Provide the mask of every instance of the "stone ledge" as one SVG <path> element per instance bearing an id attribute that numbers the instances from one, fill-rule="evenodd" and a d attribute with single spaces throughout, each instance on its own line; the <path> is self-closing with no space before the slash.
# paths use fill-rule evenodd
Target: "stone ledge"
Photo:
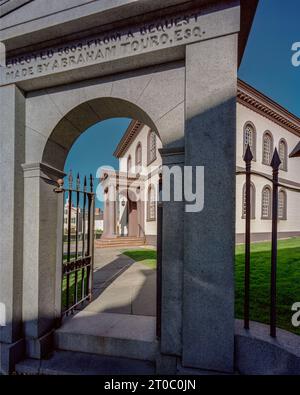
<path id="1" fill-rule="evenodd" d="M 116 358 L 105 356 L 66 351 L 55 351 L 51 357 L 47 360 L 38 361 L 31 359 L 27 359 L 17 364 L 16 369 L 17 374 L 22 375 L 134 375 L 151 375 L 155 374 L 155 367 L 153 363 L 149 362 L 123 358 Z"/>
<path id="2" fill-rule="evenodd" d="M 9 374 L 13 371 L 15 364 L 21 360 L 24 356 L 25 352 L 25 344 L 24 339 L 22 339 L 12 344 L 8 344 L 0 343 L 0 375 L 5 375 Z"/>
<path id="3" fill-rule="evenodd" d="M 269 326 L 255 322 L 250 322 L 250 330 L 243 329 L 243 321 L 236 319 L 235 328 L 235 364 L 236 370 L 245 375 L 300 375 L 300 336 L 288 332 L 277 328 L 277 339 L 271 338 L 269 334 Z"/>
<path id="4" fill-rule="evenodd" d="M 54 331 L 53 330 L 38 339 L 26 339 L 26 352 L 29 357 L 33 359 L 37 359 L 38 360 L 45 357 L 52 352 L 53 348 L 54 335 Z"/>

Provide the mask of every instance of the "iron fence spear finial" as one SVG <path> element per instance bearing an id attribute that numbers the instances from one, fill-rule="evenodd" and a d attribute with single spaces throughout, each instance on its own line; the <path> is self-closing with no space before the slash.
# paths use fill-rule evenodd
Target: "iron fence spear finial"
<path id="1" fill-rule="evenodd" d="M 276 147 L 272 158 L 271 165 L 272 169 L 273 167 L 273 171 L 276 170 L 274 171 L 278 170 L 281 164 L 282 163 L 278 153 L 277 149 Z"/>
<path id="2" fill-rule="evenodd" d="M 72 170 L 70 170 L 69 177 L 68 176 L 69 185 L 69 189 L 72 189 L 73 183 L 73 179 Z"/>
<path id="3" fill-rule="evenodd" d="M 87 178 L 85 175 L 84 180 L 84 192 L 86 192 L 87 186 Z"/>
<path id="4" fill-rule="evenodd" d="M 93 177 L 91 173 L 90 176 L 90 192 L 93 192 Z"/>
<path id="5" fill-rule="evenodd" d="M 250 163 L 253 159 L 253 155 L 249 144 L 248 144 L 246 149 L 244 157 L 244 161 L 247 163 Z"/>
<path id="6" fill-rule="evenodd" d="M 77 181 L 76 183 L 77 191 L 81 190 L 80 189 L 80 176 L 78 172 L 77 174 Z"/>

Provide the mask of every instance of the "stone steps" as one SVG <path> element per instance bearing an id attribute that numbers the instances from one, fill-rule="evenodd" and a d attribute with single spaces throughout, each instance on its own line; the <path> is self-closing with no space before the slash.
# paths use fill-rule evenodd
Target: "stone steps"
<path id="1" fill-rule="evenodd" d="M 120 237 L 116 238 L 108 238 L 97 240 L 95 242 L 95 247 L 98 248 L 121 247 L 124 246 L 124 247 L 133 246 L 141 246 L 145 244 L 145 238 L 143 237 Z"/>
<path id="2" fill-rule="evenodd" d="M 155 317 L 151 317 L 110 313 L 98 313 L 83 311 L 64 322 L 61 328 L 56 331 L 54 336 L 55 348 L 59 350 L 88 353 L 104 356 L 116 357 L 133 359 L 137 360 L 154 362 L 156 360 L 158 348 L 158 343 L 156 339 L 156 321 Z"/>
<path id="3" fill-rule="evenodd" d="M 136 360 L 125 358 L 120 358 L 68 351 L 56 351 L 47 359 L 41 360 L 27 359 L 21 362 L 16 365 L 16 373 L 20 375 L 151 375 L 155 374 L 155 366 L 154 362 Z"/>

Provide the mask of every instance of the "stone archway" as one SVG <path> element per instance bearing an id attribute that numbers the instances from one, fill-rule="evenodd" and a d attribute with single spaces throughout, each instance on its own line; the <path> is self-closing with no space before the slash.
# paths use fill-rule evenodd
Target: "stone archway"
<path id="1" fill-rule="evenodd" d="M 99 97 L 80 104 L 68 112 L 58 123 L 50 135 L 44 149 L 42 160 L 42 167 L 50 169 L 56 169 L 56 174 L 51 174 L 51 170 L 49 176 L 52 181 L 55 181 L 59 172 L 63 170 L 65 160 L 77 138 L 88 129 L 92 125 L 117 116 L 123 118 L 128 118 L 133 117 L 148 125 L 158 134 L 155 124 L 145 112 L 135 104 L 129 102 L 123 99 L 111 97 Z M 111 238 L 117 238 L 117 201 L 105 198 L 105 207 L 104 217 L 109 216 L 109 220 L 104 222 L 104 233 L 102 237 L 107 244 Z M 134 238 L 138 239 L 138 233 L 137 202 L 128 199 L 128 234 L 133 244 Z M 53 241 L 52 250 L 60 251 L 61 240 L 62 238 L 60 232 L 56 229 L 57 240 L 56 249 L 54 245 L 54 235 L 48 234 L 48 239 Z M 108 176 L 106 189 L 110 190 L 115 197 L 118 186 L 113 182 L 117 179 L 112 180 Z M 56 302 L 55 300 L 56 312 L 59 314 L 61 302 L 60 299 L 61 290 L 60 293 L 56 292 Z M 47 219 L 44 215 L 41 219 L 45 224 L 46 220 L 53 222 L 53 213 L 55 213 L 55 207 L 53 206 L 52 218 Z M 151 297 L 153 293 L 152 303 L 155 307 L 156 301 L 155 294 L 156 286 L 151 294 Z M 61 272 L 61 266 L 58 259 L 56 258 L 57 273 Z M 61 197 L 58 197 L 58 203 L 57 212 L 61 211 Z M 103 139 L 110 139 L 110 134 L 104 134 Z M 56 282 L 56 289 L 61 288 L 61 282 Z M 52 198 L 45 195 L 44 199 L 49 202 Z M 89 151 L 84 151 L 81 156 L 89 155 Z M 101 164 L 101 157 L 98 157 L 99 165 Z M 51 256 L 49 244 L 48 256 Z M 100 262 L 98 258 L 97 264 L 99 269 Z M 97 184 L 97 180 L 94 185 L 96 190 Z M 100 138 L 98 144 L 102 144 Z M 112 194 L 104 193 L 105 196 Z M 132 305 L 130 310 L 134 311 Z M 55 255 L 60 256 L 60 252 Z M 101 91 L 101 85 L 98 90 Z"/>
<path id="2" fill-rule="evenodd" d="M 53 183 L 59 178 L 63 177 L 64 164 L 69 151 L 76 140 L 87 128 L 96 123 L 113 117 L 123 117 L 136 119 L 148 125 L 159 134 L 164 146 L 182 147 L 184 132 L 184 69 L 181 63 L 174 64 L 154 69 L 148 69 L 136 75 L 124 74 L 111 80 L 101 79 L 44 91 L 38 91 L 28 95 L 26 103 L 26 137 L 28 143 L 36 148 L 27 152 L 26 161 L 24 165 L 25 185 L 25 201 L 29 200 L 33 190 L 39 198 L 38 203 L 25 209 L 24 225 L 25 233 L 24 244 L 25 258 L 24 262 L 25 274 L 37 293 L 41 288 L 44 296 L 37 301 L 33 292 L 24 291 L 23 308 L 26 317 L 35 316 L 33 320 L 25 319 L 25 332 L 32 345 L 29 356 L 38 357 L 43 344 L 49 344 L 49 335 L 56 319 L 60 316 L 61 300 L 60 260 L 61 252 L 61 218 L 58 213 L 62 211 L 62 197 L 53 196 Z M 33 239 L 39 247 L 37 255 L 32 249 Z M 32 277 L 33 261 L 36 276 Z M 176 87 L 171 88 L 170 84 L 176 81 Z M 164 95 L 159 93 L 164 89 Z"/>
<path id="3" fill-rule="evenodd" d="M 68 112 L 58 123 L 50 135 L 44 149 L 42 157 L 42 162 L 58 169 L 63 169 L 66 156 L 69 152 L 72 146 L 79 136 L 87 129 L 94 124 L 115 117 L 137 119 L 149 126 L 158 133 L 156 125 L 150 117 L 139 107 L 133 103 L 117 97 L 101 97 L 83 102 Z M 137 90 L 136 95 L 139 95 Z M 56 105 L 59 106 L 58 102 Z M 101 92 L 101 84 L 100 89 Z"/>
<path id="4" fill-rule="evenodd" d="M 64 160 L 70 148 L 78 136 L 92 124 L 114 117 L 125 117 L 138 119 L 159 132 L 164 147 L 182 146 L 184 137 L 184 98 L 185 68 L 183 62 L 176 62 L 170 64 L 135 72 L 122 73 L 115 77 L 90 80 L 85 82 L 71 84 L 60 87 L 35 91 L 28 94 L 26 102 L 26 135 L 29 145 L 38 144 L 37 149 L 27 151 L 26 162 L 44 162 L 56 168 L 63 169 Z M 35 136 L 36 132 L 40 135 L 40 140 Z"/>
<path id="5" fill-rule="evenodd" d="M 225 372 L 233 372 L 234 336 L 234 298 L 233 267 L 235 200 L 235 144 L 237 67 L 242 57 L 257 3 L 253 0 L 227 2 L 211 0 L 203 1 L 169 0 L 165 2 L 148 0 L 138 3 L 132 0 L 122 0 L 117 2 L 76 2 L 77 18 L 60 3 L 56 13 L 47 6 L 34 8 L 32 2 L 22 1 L 21 7 L 11 9 L 2 19 L 6 27 L 1 34 L 9 52 L 7 66 L 0 69 L 1 128 L 0 161 L 0 190 L 5 192 L 5 198 L 0 200 L 0 252 L 1 271 L 0 282 L 0 303 L 5 303 L 8 325 L 0 330 L 1 358 L 6 361 L 5 371 L 11 371 L 15 361 L 25 356 L 40 359 L 51 347 L 51 337 L 60 308 L 59 283 L 62 274 L 57 264 L 61 256 L 56 240 L 62 228 L 58 214 L 63 203 L 53 192 L 53 182 L 62 176 L 64 161 L 71 146 L 82 131 L 92 124 L 112 116 L 129 116 L 154 126 L 159 133 L 163 146 L 161 151 L 163 166 L 205 166 L 205 210 L 195 213 L 185 212 L 185 201 L 164 202 L 163 238 L 161 358 L 175 369 L 178 357 L 182 366 Z M 220 206 L 220 195 L 225 199 Z M 21 22 L 15 26 L 14 18 Z M 27 19 L 34 15 L 34 22 Z"/>

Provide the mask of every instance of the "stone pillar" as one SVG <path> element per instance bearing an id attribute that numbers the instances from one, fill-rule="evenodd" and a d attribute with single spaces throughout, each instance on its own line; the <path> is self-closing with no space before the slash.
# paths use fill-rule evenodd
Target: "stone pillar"
<path id="1" fill-rule="evenodd" d="M 39 359 L 46 355 L 52 347 L 52 332 L 61 313 L 61 291 L 63 216 L 63 194 L 54 193 L 55 184 L 52 182 L 64 177 L 64 173 L 60 171 L 41 163 L 24 165 L 24 197 L 25 201 L 24 216 L 24 275 L 23 298 L 23 310 L 24 330 L 26 341 L 26 353 L 28 357 Z"/>
<path id="2" fill-rule="evenodd" d="M 106 192 L 104 192 L 104 204 L 103 221 L 103 231 L 102 238 L 104 238 L 107 236 L 109 229 L 108 214 L 109 208 L 108 193 Z"/>
<path id="3" fill-rule="evenodd" d="M 234 34 L 189 45 L 186 49 L 186 96 L 185 165 L 190 166 L 205 166 L 204 207 L 203 212 L 184 214 L 184 237 L 183 324 L 183 366 L 225 372 L 233 372 L 234 340 L 234 259 L 235 237 L 235 203 L 236 111 L 238 34 Z"/>
<path id="4" fill-rule="evenodd" d="M 141 237 L 145 237 L 145 190 L 144 185 L 142 182 L 140 186 L 139 184 L 139 190 L 137 203 L 138 217 L 138 236 Z"/>
<path id="5" fill-rule="evenodd" d="M 170 201 L 163 201 L 163 236 L 162 259 L 162 277 L 161 334 L 161 351 L 163 355 L 174 356 L 181 356 L 182 350 L 182 292 L 183 260 L 184 216 L 184 203 L 181 201 L 174 201 L 174 177 L 169 175 L 173 172 L 179 169 L 179 177 L 181 177 L 184 163 L 184 148 L 175 148 L 171 149 L 161 149 L 160 152 L 162 158 L 163 170 L 162 180 L 164 188 L 168 189 L 167 183 L 167 179 L 170 180 Z M 169 174 L 166 173 L 169 168 Z"/>
<path id="6" fill-rule="evenodd" d="M 115 201 L 111 201 L 109 205 L 109 222 L 110 226 L 109 229 L 109 236 L 107 237 L 116 237 L 116 203 Z"/>
<path id="7" fill-rule="evenodd" d="M 23 174 L 21 165 L 24 161 L 25 155 L 25 99 L 21 91 L 14 85 L 0 87 L 1 130 L 0 135 L 0 253 L 0 305 L 1 314 L 0 321 L 4 326 L 0 327 L 0 373 L 9 373 L 13 366 L 22 356 L 24 349 L 22 339 L 22 292 L 23 260 L 23 206 L 24 202 L 23 187 Z"/>
<path id="8" fill-rule="evenodd" d="M 115 187 L 114 185 L 110 185 L 109 187 L 108 185 L 108 190 L 105 197 L 105 202 L 104 223 L 104 232 L 102 238 L 113 238 L 117 236 L 116 233 L 116 212 L 115 191 Z"/>

